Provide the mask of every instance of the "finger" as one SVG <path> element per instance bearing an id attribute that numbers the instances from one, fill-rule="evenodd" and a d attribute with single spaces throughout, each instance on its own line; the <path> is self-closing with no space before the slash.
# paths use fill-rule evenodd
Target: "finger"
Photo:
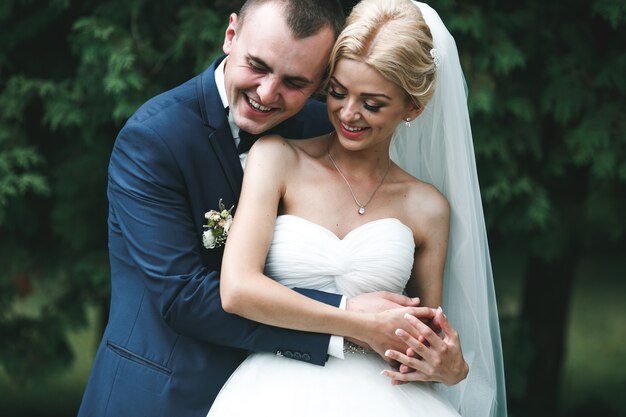
<path id="1" fill-rule="evenodd" d="M 420 360 L 423 359 L 418 355 L 416 354 L 414 350 L 410 347 L 408 348 L 407 348 L 405 353 L 408 357 L 413 358 Z M 403 373 L 414 372 L 415 370 L 403 364 L 400 364 L 399 369 L 400 372 Z"/>
<path id="2" fill-rule="evenodd" d="M 426 339 L 422 344 L 437 347 L 435 346 L 440 346 L 443 342 L 439 336 L 428 326 L 410 314 L 406 314 L 404 317 L 414 328 L 418 332 L 417 334 L 413 333 L 411 328 L 410 334 L 416 339 L 419 339 L 421 336 Z"/>
<path id="3" fill-rule="evenodd" d="M 426 381 L 428 380 L 426 375 L 419 372 L 416 372 L 404 374 L 393 370 L 385 369 L 380 374 L 389 377 L 392 381 L 392 385 L 400 385 L 404 383 L 416 381 Z"/>
<path id="4" fill-rule="evenodd" d="M 430 329 L 429 325 L 423 322 L 421 318 L 417 318 L 412 314 L 407 313 L 402 317 L 407 321 L 407 326 L 401 326 L 402 329 L 408 333 L 413 337 L 418 340 L 425 345 L 429 345 L 428 339 L 430 334 L 434 334 L 434 332 Z M 415 311 L 412 308 L 411 311 Z"/>
<path id="5" fill-rule="evenodd" d="M 458 334 L 456 330 L 452 327 L 448 320 L 447 316 L 444 314 L 442 310 L 440 310 L 440 314 L 435 315 L 440 317 L 438 319 L 439 324 L 446 336 L 448 336 L 454 339 L 458 338 Z"/>
<path id="6" fill-rule="evenodd" d="M 442 308 L 438 307 L 435 311 L 435 315 L 433 319 L 433 324 L 443 330 L 444 322 L 447 322 L 447 318 L 443 312 Z"/>
<path id="7" fill-rule="evenodd" d="M 413 307 L 409 309 L 409 314 L 423 321 L 426 320 L 430 320 L 434 319 L 437 310 L 429 307 Z"/>
<path id="8" fill-rule="evenodd" d="M 381 293 L 382 298 L 404 307 L 415 307 L 419 305 L 420 301 L 419 297 L 412 298 L 401 294 L 399 294 L 383 291 Z"/>
<path id="9" fill-rule="evenodd" d="M 403 385 L 409 383 L 409 381 L 400 381 L 393 379 L 391 381 L 392 386 L 393 385 Z"/>
<path id="10" fill-rule="evenodd" d="M 407 356 L 400 352 L 389 349 L 385 352 L 385 356 L 407 366 L 417 372 L 427 375 L 431 374 L 433 369 L 431 365 L 428 361 L 411 358 Z"/>
<path id="11" fill-rule="evenodd" d="M 400 363 L 390 357 L 384 356 L 383 357 L 383 358 L 387 364 L 393 368 L 400 368 L 398 367 L 402 365 Z"/>
<path id="12" fill-rule="evenodd" d="M 424 359 L 412 349 L 414 348 L 408 347 L 405 353 L 408 357 L 415 358 L 419 360 L 420 360 Z M 417 340 L 421 342 L 419 343 L 423 343 L 423 341 L 420 341 L 419 339 Z"/>
<path id="13" fill-rule="evenodd" d="M 388 355 L 386 354 L 387 350 L 391 350 L 389 349 L 386 350 L 382 352 L 377 352 L 378 354 L 387 364 L 393 368 L 397 369 L 401 365 L 398 361 L 393 358 L 393 355 Z"/>
<path id="14" fill-rule="evenodd" d="M 425 344 L 414 338 L 402 329 L 397 329 L 395 334 L 403 340 L 409 347 L 405 355 L 408 358 L 419 360 L 428 360 L 432 359 L 434 355 L 432 351 Z"/>
<path id="15" fill-rule="evenodd" d="M 428 347 L 429 345 L 428 340 L 427 342 L 426 338 L 421 335 L 417 335 L 416 340 Z M 406 351 L 407 356 L 411 356 L 411 357 L 415 356 L 415 352 L 411 350 L 410 346 Z M 411 334 L 412 338 L 416 336 Z"/>
<path id="16" fill-rule="evenodd" d="M 399 364 L 398 370 L 402 373 L 414 372 L 414 369 L 404 364 Z M 415 353 L 412 348 L 408 348 L 405 353 L 407 357 L 413 358 L 417 360 L 421 360 L 422 358 L 415 354 Z"/>
<path id="17" fill-rule="evenodd" d="M 437 317 L 439 316 L 435 313 L 435 317 L 431 320 L 426 323 L 436 334 L 441 334 L 442 330 L 440 323 L 441 319 Z"/>

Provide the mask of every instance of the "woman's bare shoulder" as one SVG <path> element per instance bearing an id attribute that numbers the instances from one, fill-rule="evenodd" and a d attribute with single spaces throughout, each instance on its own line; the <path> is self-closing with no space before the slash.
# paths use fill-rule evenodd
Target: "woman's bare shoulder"
<path id="1" fill-rule="evenodd" d="M 401 170 L 399 175 L 403 198 L 402 201 L 402 208 L 403 216 L 414 230 L 424 230 L 442 223 L 448 223 L 450 214 L 450 206 L 446 197 L 433 185 L 424 181 L 420 180 Z"/>
<path id="2" fill-rule="evenodd" d="M 273 164 L 280 161 L 282 167 L 288 165 L 296 159 L 297 155 L 297 150 L 291 145 L 290 141 L 278 135 L 268 135 L 262 137 L 256 141 L 250 149 L 247 159 L 246 165 L 259 162 L 264 165 Z"/>
<path id="3" fill-rule="evenodd" d="M 318 136 L 306 139 L 286 139 L 295 150 L 311 158 L 317 159 L 325 155 L 327 151 L 328 147 L 328 139 L 327 135 Z"/>
<path id="4" fill-rule="evenodd" d="M 291 139 L 285 138 L 279 135 L 268 135 L 257 140 L 251 149 L 251 154 L 262 154 L 267 157 L 297 158 L 306 155 L 315 158 L 324 153 L 328 142 L 322 136 L 306 139 Z"/>

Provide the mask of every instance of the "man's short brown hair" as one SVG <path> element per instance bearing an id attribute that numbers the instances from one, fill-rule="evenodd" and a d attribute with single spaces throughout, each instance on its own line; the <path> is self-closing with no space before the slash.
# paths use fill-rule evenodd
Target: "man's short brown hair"
<path id="1" fill-rule="evenodd" d="M 266 3 L 274 2 L 283 7 L 287 21 L 287 25 L 296 39 L 302 39 L 314 35 L 327 26 L 331 28 L 336 38 L 342 29 L 345 20 L 343 10 L 338 0 L 247 0 L 242 6 L 238 15 L 238 26 L 241 26 L 245 20 L 245 16 L 255 8 Z"/>

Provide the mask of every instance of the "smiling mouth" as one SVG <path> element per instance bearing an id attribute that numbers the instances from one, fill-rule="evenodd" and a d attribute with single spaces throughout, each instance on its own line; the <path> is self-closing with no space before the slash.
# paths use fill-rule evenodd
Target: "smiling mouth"
<path id="1" fill-rule="evenodd" d="M 260 112 L 266 113 L 271 111 L 273 109 L 272 108 L 264 106 L 250 98 L 251 97 L 246 96 L 246 99 L 249 105 L 254 109 Z"/>
<path id="2" fill-rule="evenodd" d="M 366 129 L 366 128 L 357 127 L 353 127 L 341 122 L 342 127 L 347 131 L 353 133 L 361 132 L 362 131 Z"/>

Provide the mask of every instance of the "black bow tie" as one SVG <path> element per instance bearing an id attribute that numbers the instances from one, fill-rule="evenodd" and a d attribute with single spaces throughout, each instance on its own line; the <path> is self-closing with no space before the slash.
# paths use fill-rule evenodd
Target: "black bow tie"
<path id="1" fill-rule="evenodd" d="M 248 152 L 251 147 L 254 143 L 261 135 L 249 133 L 243 130 L 240 130 L 239 135 L 239 140 L 240 138 L 239 144 L 237 148 L 239 154 L 243 153 Z"/>

